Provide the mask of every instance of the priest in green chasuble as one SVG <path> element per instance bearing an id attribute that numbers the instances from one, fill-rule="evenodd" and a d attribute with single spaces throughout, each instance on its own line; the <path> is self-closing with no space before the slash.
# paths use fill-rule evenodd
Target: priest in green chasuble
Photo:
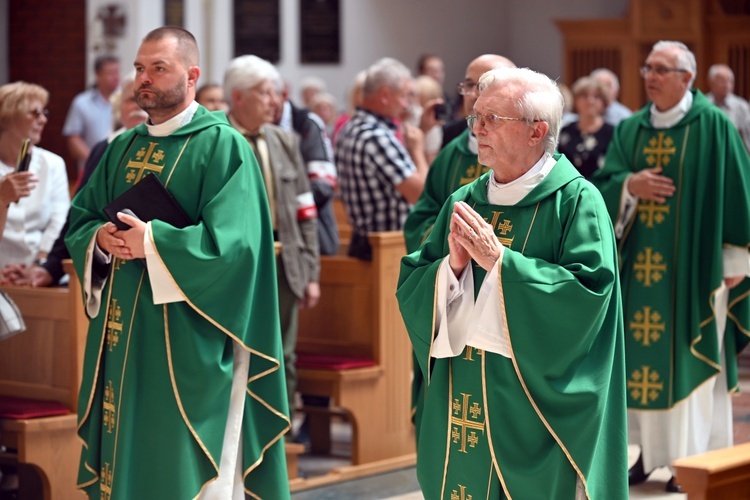
<path id="1" fill-rule="evenodd" d="M 467 121 L 477 140 L 479 162 L 491 170 L 449 196 L 422 248 L 403 258 L 397 298 L 426 385 L 423 415 L 419 426 L 417 474 L 425 499 L 477 498 L 627 499 L 627 455 L 623 329 L 615 241 L 612 225 L 600 194 L 563 155 L 554 154 L 563 111 L 563 99 L 553 80 L 529 69 L 504 68 L 486 72 L 479 81 L 479 96 Z"/>
<path id="2" fill-rule="evenodd" d="M 422 193 L 407 217 L 404 227 L 405 242 L 408 253 L 416 251 L 422 244 L 431 230 L 444 203 L 455 190 L 464 185 L 471 183 L 488 170 L 486 166 L 480 164 L 477 157 L 477 142 L 476 137 L 468 128 L 442 149 L 430 166 Z M 464 81 L 459 84 L 458 90 L 463 97 L 464 117 L 471 114 L 478 95 L 477 82 L 484 73 L 494 68 L 507 67 L 515 67 L 515 64 L 504 56 L 493 54 L 484 54 L 471 61 L 467 67 Z M 415 358 L 412 385 L 412 417 L 416 428 L 415 437 L 419 437 L 419 426 L 425 394 L 423 379 Z"/>
<path id="3" fill-rule="evenodd" d="M 136 56 L 135 98 L 150 120 L 113 139 L 89 182 L 74 199 L 67 243 L 84 290 L 85 308 L 90 320 L 80 392 L 78 433 L 83 443 L 78 485 L 91 499 L 202 499 L 289 498 L 283 438 L 289 424 L 278 316 L 274 246 L 268 204 L 259 167 L 245 139 L 232 128 L 223 113 L 211 113 L 194 101 L 196 83 L 200 75 L 197 44 L 192 35 L 181 28 L 167 27 L 154 30 L 144 38 Z M 181 229 L 159 219 L 143 221 L 120 212 L 117 217 L 131 228 L 121 231 L 105 217 L 102 208 L 148 175 L 157 175 L 193 223 Z"/>
<path id="4" fill-rule="evenodd" d="M 642 483 L 655 468 L 671 465 L 675 459 L 733 445 L 731 393 L 738 391 L 737 356 L 750 340 L 750 280 L 743 279 L 750 274 L 750 161 L 737 131 L 725 115 L 698 90 L 690 90 L 696 74 L 696 59 L 687 47 L 679 42 L 664 41 L 656 43 L 641 70 L 650 104 L 619 124 L 607 154 L 604 168 L 592 178 L 604 197 L 617 234 L 624 311 L 629 442 L 640 446 L 642 453 L 630 472 L 631 484 Z M 668 491 L 680 491 L 673 477 L 666 486 Z"/>

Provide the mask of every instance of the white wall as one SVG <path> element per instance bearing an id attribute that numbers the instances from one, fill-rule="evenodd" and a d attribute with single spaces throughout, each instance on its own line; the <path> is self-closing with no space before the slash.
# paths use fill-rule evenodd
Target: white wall
<path id="1" fill-rule="evenodd" d="M 281 0 L 281 58 L 277 67 L 292 86 L 292 98 L 298 101 L 298 83 L 304 76 L 315 75 L 327 81 L 330 92 L 338 99 L 341 108 L 345 107 L 348 90 L 356 73 L 381 57 L 390 56 L 402 60 L 413 72 L 420 53 L 431 52 L 440 55 L 446 63 L 446 91 L 463 78 L 466 64 L 477 55 L 490 52 L 506 55 L 519 65 L 545 72 L 554 79 L 562 74 L 562 40 L 552 20 L 579 18 L 615 18 L 625 16 L 626 0 L 341 0 L 341 64 L 299 64 L 299 0 Z M 233 55 L 232 38 L 232 0 L 185 0 L 185 27 L 195 34 L 201 46 L 202 84 L 210 81 L 221 82 L 224 69 Z M 116 53 L 123 60 L 123 68 L 130 68 L 141 37 L 163 23 L 163 2 L 151 0 L 119 0 L 127 16 L 126 36 L 117 41 Z M 87 0 L 89 48 L 100 32 L 100 24 L 94 20 L 98 9 L 118 0 Z M 8 48 L 6 43 L 0 46 L 0 83 L 7 81 Z M 0 40 L 7 39 L 7 0 L 0 0 L 0 28 Z M 95 56 L 90 50 L 88 57 L 87 82 L 93 82 L 91 62 Z"/>

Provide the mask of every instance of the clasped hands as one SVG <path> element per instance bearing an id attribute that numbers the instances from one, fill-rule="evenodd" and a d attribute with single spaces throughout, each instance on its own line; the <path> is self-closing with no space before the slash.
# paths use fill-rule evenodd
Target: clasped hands
<path id="1" fill-rule="evenodd" d="M 131 260 L 137 258 L 145 258 L 145 251 L 143 241 L 147 225 L 146 223 L 135 217 L 122 213 L 117 213 L 119 220 L 131 226 L 129 230 L 119 230 L 114 223 L 108 222 L 98 229 L 96 237 L 96 241 L 99 248 L 108 253 L 114 257 L 124 260 Z"/>
<path id="2" fill-rule="evenodd" d="M 454 273 L 458 277 L 469 261 L 473 259 L 481 267 L 487 271 L 492 269 L 502 253 L 502 246 L 495 234 L 491 225 L 484 221 L 484 219 L 465 202 L 459 201 L 454 204 L 450 224 L 450 232 L 448 236 L 449 250 L 449 264 Z"/>

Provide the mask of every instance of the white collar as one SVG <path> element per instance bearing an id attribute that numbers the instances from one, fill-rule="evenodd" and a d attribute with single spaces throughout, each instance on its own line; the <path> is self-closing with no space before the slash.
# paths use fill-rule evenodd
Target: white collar
<path id="1" fill-rule="evenodd" d="M 504 184 L 497 182 L 492 174 L 488 183 L 488 200 L 490 204 L 510 206 L 517 204 L 530 192 L 543 181 L 557 162 L 549 153 L 544 153 L 540 159 L 525 173 L 520 177 L 508 183 Z"/>
<path id="2" fill-rule="evenodd" d="M 662 112 L 657 110 L 655 104 L 652 104 L 650 110 L 650 121 L 653 127 L 659 129 L 665 129 L 673 126 L 683 119 L 691 108 L 693 101 L 693 95 L 691 91 L 686 91 L 682 99 L 672 108 Z"/>
<path id="3" fill-rule="evenodd" d="M 191 121 L 200 104 L 195 101 L 194 100 L 186 109 L 163 123 L 156 125 L 150 123 L 150 118 L 146 123 L 149 135 L 157 137 L 166 137 Z"/>

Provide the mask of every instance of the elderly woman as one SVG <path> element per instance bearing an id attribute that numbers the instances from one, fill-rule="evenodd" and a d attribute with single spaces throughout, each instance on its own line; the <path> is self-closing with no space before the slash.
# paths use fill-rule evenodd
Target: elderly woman
<path id="1" fill-rule="evenodd" d="M 608 146 L 613 136 L 614 128 L 603 120 L 603 113 L 607 106 L 605 90 L 597 81 L 589 77 L 582 77 L 575 82 L 572 88 L 575 110 L 578 116 L 577 120 L 563 127 L 560 133 L 558 151 L 564 154 L 587 179 L 603 166 Z"/>
<path id="2" fill-rule="evenodd" d="M 17 82 L 0 86 L 0 177 L 3 185 L 9 177 L 15 186 L 13 200 L 4 195 L 5 189 L 0 185 L 0 196 L 7 209 L 7 221 L 0 240 L 0 269 L 9 264 L 29 265 L 36 261 L 43 261 L 63 226 L 70 202 L 65 164 L 62 158 L 37 146 L 47 121 L 47 106 L 49 93 L 41 86 L 24 82 Z M 15 180 L 15 171 L 23 141 L 28 138 L 32 141 L 29 173 Z"/>

